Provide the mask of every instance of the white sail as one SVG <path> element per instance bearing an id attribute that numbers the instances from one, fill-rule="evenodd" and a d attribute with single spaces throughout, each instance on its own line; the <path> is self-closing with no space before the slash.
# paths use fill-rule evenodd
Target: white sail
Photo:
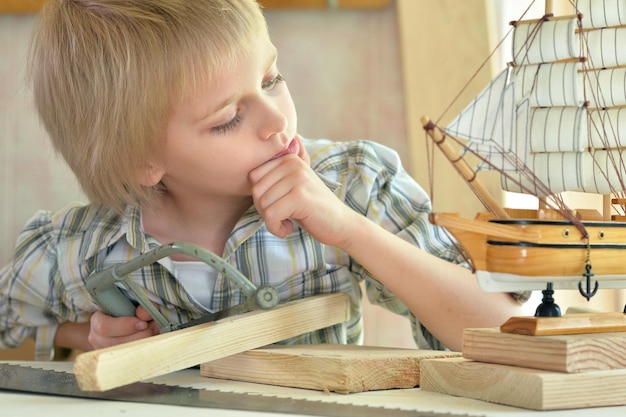
<path id="1" fill-rule="evenodd" d="M 576 0 L 575 5 L 578 13 L 582 14 L 582 21 L 584 27 L 596 28 L 611 27 L 626 25 L 626 0 Z"/>
<path id="2" fill-rule="evenodd" d="M 505 146 L 505 142 L 510 142 L 507 138 L 511 136 L 513 117 L 513 107 L 505 108 L 507 104 L 505 89 L 512 87 L 508 84 L 509 70 L 505 69 L 474 99 L 470 105 L 453 120 L 445 129 L 447 133 L 456 137 L 470 141 L 487 142 L 493 141 Z M 508 106 L 514 104 L 510 101 Z"/>
<path id="3" fill-rule="evenodd" d="M 546 197 L 552 194 L 567 191 L 576 191 L 601 194 L 609 194 L 618 190 L 626 189 L 624 181 L 626 177 L 626 150 L 602 150 L 593 152 L 550 152 L 531 154 L 526 164 L 533 173 L 532 177 L 525 177 L 521 174 L 502 176 L 501 186 L 508 191 L 522 193 L 529 193 L 541 197 Z"/>
<path id="4" fill-rule="evenodd" d="M 498 75 L 486 89 L 445 129 L 448 134 L 467 140 L 467 148 L 482 155 L 486 162 L 475 168 L 503 170 L 502 187 L 506 190 L 544 196 L 565 191 L 581 191 L 607 194 L 624 188 L 620 181 L 623 172 L 622 149 L 626 144 L 626 46 L 626 27 L 605 28 L 606 24 L 622 24 L 626 17 L 626 0 L 578 0 L 577 5 L 583 16 L 582 22 L 577 16 L 552 21 L 540 20 L 516 23 L 513 34 L 513 66 Z M 619 17 L 598 17 L 599 9 Z"/>
<path id="5" fill-rule="evenodd" d="M 586 97 L 590 107 L 595 108 L 603 108 L 621 106 L 626 105 L 626 68 L 621 67 L 619 68 L 613 68 L 595 71 L 588 71 L 584 73 L 586 93 Z"/>
<path id="6" fill-rule="evenodd" d="M 596 109 L 589 112 L 589 114 L 587 126 L 589 130 L 588 134 L 590 147 L 598 149 L 613 149 L 622 147 L 626 147 L 626 107 L 609 109 Z"/>
<path id="7" fill-rule="evenodd" d="M 602 150 L 593 153 L 593 163 L 592 172 L 585 173 L 587 180 L 581 190 L 585 192 L 604 194 L 609 194 L 618 190 L 622 190 L 626 189 L 626 185 L 624 181 L 626 178 L 626 166 L 625 164 L 626 150 L 609 150 L 611 151 Z"/>
<path id="8" fill-rule="evenodd" d="M 514 85 L 509 82 L 509 69 L 507 68 L 498 75 L 468 106 L 465 111 L 461 112 L 444 130 L 449 135 L 469 141 L 466 146 L 471 152 L 478 153 L 485 160 L 479 169 L 507 171 L 516 169 L 504 156 L 504 152 L 510 152 L 514 144 L 516 125 L 514 94 Z"/>
<path id="9" fill-rule="evenodd" d="M 527 98 L 531 101 L 530 105 L 535 107 L 558 106 L 583 106 L 585 102 L 585 91 L 584 78 L 581 72 L 583 68 L 581 63 L 575 62 L 559 63 L 525 65 L 515 68 L 513 82 L 516 86 L 516 101 L 520 102 Z"/>
<path id="10" fill-rule="evenodd" d="M 584 31 L 587 47 L 584 52 L 587 57 L 586 66 L 589 68 L 600 69 L 620 66 L 626 64 L 626 48 L 623 47 L 626 45 L 626 28 L 605 28 L 594 30 Z"/>
<path id="11" fill-rule="evenodd" d="M 545 152 L 584 152 L 588 146 L 587 110 L 583 108 L 571 107 L 544 107 L 540 108 L 532 108 L 530 118 L 530 128 L 528 138 L 530 145 L 530 151 L 534 153 Z M 547 136 L 551 140 L 545 140 Z"/>
<path id="12" fill-rule="evenodd" d="M 532 194 L 539 197 L 546 197 L 552 194 L 567 191 L 582 191 L 587 182 L 587 178 L 593 173 L 593 159 L 590 153 L 564 152 L 544 152 L 530 155 L 525 165 L 533 175 L 524 177 L 524 172 L 514 176 L 510 175 L 502 177 L 501 185 L 505 190 L 513 192 Z"/>
<path id="13" fill-rule="evenodd" d="M 576 30 L 579 24 L 577 18 L 573 18 L 565 20 L 522 22 L 517 23 L 513 34 L 512 51 L 513 63 L 517 66 L 521 65 L 534 64 L 559 61 L 574 58 L 580 56 L 580 45 L 577 41 Z"/>

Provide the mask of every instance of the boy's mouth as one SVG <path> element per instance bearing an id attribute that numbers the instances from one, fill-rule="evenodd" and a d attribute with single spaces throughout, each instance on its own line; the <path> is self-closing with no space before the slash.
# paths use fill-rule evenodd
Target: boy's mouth
<path id="1" fill-rule="evenodd" d="M 294 138 L 284 150 L 274 155 L 270 160 L 273 160 L 288 154 L 291 154 L 298 153 L 299 149 L 299 145 L 297 140 Z"/>

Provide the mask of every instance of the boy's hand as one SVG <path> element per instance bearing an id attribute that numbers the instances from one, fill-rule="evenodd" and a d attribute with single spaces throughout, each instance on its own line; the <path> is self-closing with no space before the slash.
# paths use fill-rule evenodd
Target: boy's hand
<path id="1" fill-rule="evenodd" d="M 249 175 L 252 185 L 252 194 L 255 206 L 265 221 L 269 231 L 278 237 L 284 237 L 293 231 L 293 225 L 291 221 L 295 221 L 319 241 L 326 244 L 338 246 L 349 237 L 350 220 L 357 214 L 339 200 L 310 167 L 307 154 L 304 158 L 301 154 L 289 154 L 270 161 L 251 171 Z"/>
<path id="2" fill-rule="evenodd" d="M 135 317 L 115 317 L 109 316 L 100 311 L 95 312 L 91 317 L 90 322 L 90 328 L 88 340 L 94 349 L 98 349 L 148 337 L 158 334 L 159 330 L 158 326 L 143 307 L 139 306 L 137 308 Z"/>

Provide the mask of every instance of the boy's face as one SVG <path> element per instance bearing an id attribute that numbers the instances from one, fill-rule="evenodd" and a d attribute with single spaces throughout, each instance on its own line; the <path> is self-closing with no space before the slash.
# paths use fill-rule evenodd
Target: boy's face
<path id="1" fill-rule="evenodd" d="M 275 48 L 266 35 L 258 38 L 250 53 L 239 60 L 232 70 L 219 73 L 211 80 L 174 107 L 167 125 L 164 147 L 159 151 L 153 174 L 153 180 L 161 180 L 171 194 L 197 198 L 215 198 L 251 196 L 248 172 L 285 152 L 296 153 L 306 160 L 308 156 L 296 135 L 297 127 L 297 118 L 294 104 L 287 87 L 277 69 Z"/>

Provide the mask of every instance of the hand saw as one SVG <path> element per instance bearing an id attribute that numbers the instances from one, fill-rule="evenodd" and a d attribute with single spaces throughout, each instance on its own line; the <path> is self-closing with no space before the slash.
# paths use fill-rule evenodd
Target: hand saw
<path id="1" fill-rule="evenodd" d="M 33 367 L 21 364 L 0 363 L 0 390 L 79 398 L 191 407 L 276 413 L 296 415 L 345 417 L 455 417 L 459 414 L 427 412 L 394 408 L 367 406 L 301 399 L 284 398 L 273 396 L 208 390 L 154 383 L 139 382 L 104 392 L 83 391 L 78 387 L 76 379 L 72 373 Z"/>
<path id="2" fill-rule="evenodd" d="M 134 316 L 136 307 L 122 292 L 117 284 L 125 288 L 150 315 L 155 322 L 159 325 L 161 334 L 172 331 L 258 309 L 268 310 L 276 306 L 279 302 L 278 292 L 272 286 L 262 286 L 258 287 L 251 282 L 233 266 L 214 253 L 195 244 L 184 242 L 172 242 L 145 253 L 127 262 L 114 265 L 99 272 L 88 278 L 86 287 L 95 303 L 107 314 L 113 316 Z M 198 259 L 220 272 L 243 292 L 246 300 L 240 304 L 218 312 L 208 314 L 198 319 L 181 324 L 168 321 L 146 296 L 144 290 L 130 279 L 129 274 L 154 263 L 161 259 L 175 254 L 183 254 Z"/>

